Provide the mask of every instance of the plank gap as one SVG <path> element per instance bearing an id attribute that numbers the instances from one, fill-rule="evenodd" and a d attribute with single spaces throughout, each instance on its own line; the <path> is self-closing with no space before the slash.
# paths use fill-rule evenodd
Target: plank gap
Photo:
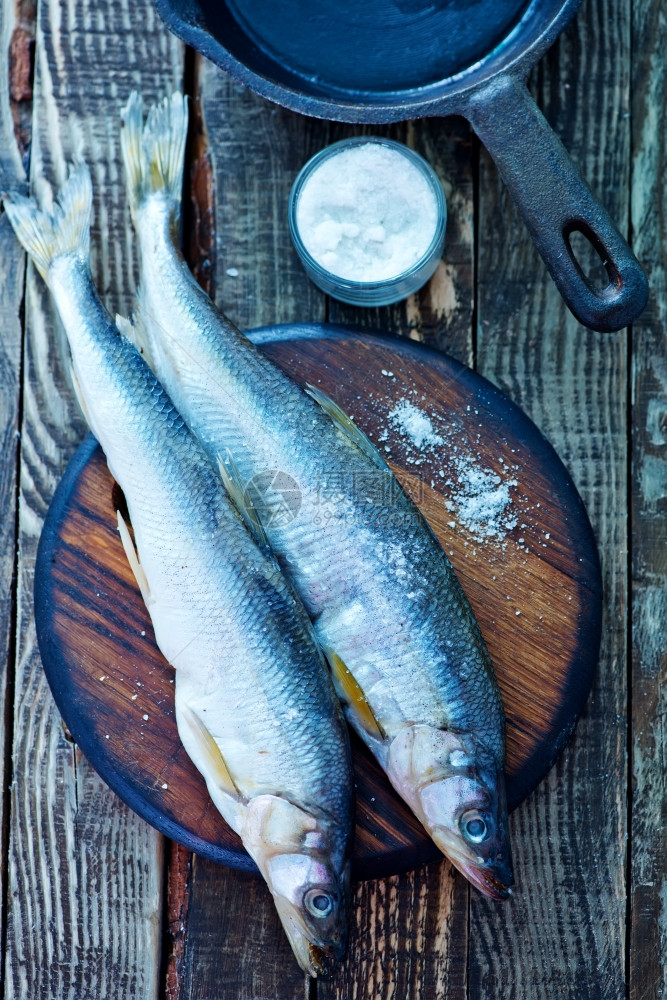
<path id="1" fill-rule="evenodd" d="M 215 298 L 216 246 L 214 181 L 209 142 L 202 108 L 200 82 L 202 58 L 193 48 L 185 47 L 183 90 L 189 99 L 189 126 L 186 146 L 182 206 L 182 245 L 188 265 L 198 283 L 211 298 Z"/>
<path id="2" fill-rule="evenodd" d="M 160 974 L 160 1000 L 180 1000 L 183 993 L 183 970 L 185 951 L 193 854 L 175 841 L 167 841 L 166 860 L 164 878 L 164 897 L 162 939 L 162 958 Z"/>
<path id="3" fill-rule="evenodd" d="M 481 142 L 473 131 L 472 137 L 471 160 L 472 190 L 473 221 L 472 256 L 472 285 L 473 291 L 471 313 L 471 353 L 470 366 L 476 371 L 478 366 L 478 325 L 480 321 L 480 307 L 479 298 L 480 294 L 478 277 L 479 273 L 479 240 L 480 218 L 480 168 Z"/>
<path id="4" fill-rule="evenodd" d="M 32 128 L 32 115 L 35 61 L 36 0 L 14 0 L 14 25 L 7 54 L 8 93 L 15 140 L 27 175 L 28 174 Z"/>

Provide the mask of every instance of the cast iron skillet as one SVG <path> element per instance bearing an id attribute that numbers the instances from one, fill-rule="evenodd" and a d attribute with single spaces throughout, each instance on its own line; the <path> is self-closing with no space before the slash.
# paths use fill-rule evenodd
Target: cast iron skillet
<path id="1" fill-rule="evenodd" d="M 528 71 L 573 16 L 582 0 L 154 0 L 160 14 L 176 34 L 265 98 L 307 115 L 340 121 L 385 123 L 420 117 L 459 114 L 468 119 L 492 155 L 561 294 L 576 317 L 587 326 L 604 331 L 618 330 L 636 318 L 646 303 L 648 288 L 642 269 L 615 225 L 580 177 L 563 146 L 524 87 Z M 592 243 L 605 266 L 609 281 L 602 291 L 591 286 L 577 263 L 569 241 L 573 232 L 580 232 Z"/>

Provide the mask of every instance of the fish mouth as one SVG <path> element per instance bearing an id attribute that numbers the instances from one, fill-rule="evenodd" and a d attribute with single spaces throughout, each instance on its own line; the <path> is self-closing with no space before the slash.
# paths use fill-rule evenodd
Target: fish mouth
<path id="1" fill-rule="evenodd" d="M 312 978 L 329 975 L 332 961 L 343 957 L 346 947 L 345 934 L 335 933 L 326 944 L 314 943 L 297 909 L 285 899 L 278 896 L 274 896 L 277 911 L 297 961 L 302 970 Z"/>
<path id="2" fill-rule="evenodd" d="M 331 973 L 333 960 L 341 958 L 340 950 L 336 945 L 323 947 L 308 940 L 302 936 L 298 938 L 294 935 L 288 933 L 288 937 L 296 958 L 303 971 L 312 978 L 325 977 Z"/>
<path id="3" fill-rule="evenodd" d="M 320 976 L 326 976 L 329 971 L 329 966 L 326 953 L 320 947 L 309 942 L 307 946 L 309 957 L 309 968 L 305 970 L 311 977 L 316 978 Z"/>
<path id="4" fill-rule="evenodd" d="M 506 900 L 511 896 L 514 883 L 513 875 L 509 867 L 504 865 L 498 868 L 485 868 L 475 865 L 465 859 L 453 858 L 450 854 L 450 859 L 457 869 L 478 889 L 486 896 L 498 900 Z"/>
<path id="5" fill-rule="evenodd" d="M 500 860 L 488 865 L 477 863 L 454 848 L 451 840 L 438 831 L 430 831 L 435 842 L 455 868 L 459 870 L 471 884 L 488 897 L 498 900 L 505 900 L 511 896 L 514 879 L 509 858 Z"/>

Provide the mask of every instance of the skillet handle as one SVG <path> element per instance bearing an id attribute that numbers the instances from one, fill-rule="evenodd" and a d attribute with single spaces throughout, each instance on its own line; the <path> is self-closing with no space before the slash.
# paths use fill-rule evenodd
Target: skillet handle
<path id="1" fill-rule="evenodd" d="M 605 332 L 615 331 L 631 323 L 643 311 L 648 295 L 647 280 L 630 248 L 605 210 L 597 201 L 578 173 L 562 143 L 550 127 L 522 81 L 508 74 L 496 78 L 471 96 L 466 113 L 473 127 L 493 158 L 565 302 L 578 320 L 590 328 Z M 610 280 L 603 290 L 594 290 L 583 273 L 570 247 L 569 238 L 573 232 L 580 232 L 590 241 L 603 262 Z"/>

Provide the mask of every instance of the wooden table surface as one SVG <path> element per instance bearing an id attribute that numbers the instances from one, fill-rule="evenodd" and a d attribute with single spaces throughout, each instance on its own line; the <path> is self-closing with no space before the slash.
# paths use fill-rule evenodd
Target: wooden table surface
<path id="1" fill-rule="evenodd" d="M 118 111 L 133 86 L 150 100 L 183 85 L 201 112 L 191 141 L 186 230 L 188 253 L 200 280 L 239 326 L 324 319 L 387 329 L 447 351 L 496 383 L 531 416 L 563 457 L 587 505 L 602 556 L 605 596 L 602 649 L 594 690 L 574 736 L 550 775 L 511 818 L 517 886 L 512 902 L 502 906 L 482 898 L 444 861 L 395 878 L 359 884 L 354 896 L 350 954 L 331 978 L 307 984 L 296 966 L 263 883 L 191 856 L 146 825 L 110 792 L 63 730 L 41 667 L 34 631 L 32 592 L 37 541 L 54 488 L 85 429 L 68 385 L 66 353 L 41 281 L 26 264 L 4 216 L 0 216 L 0 486 L 1 796 L 0 947 L 3 997 L 36 1000 L 293 1000 L 435 1000 L 544 1000 L 657 1000 L 664 995 L 667 946 L 666 802 L 667 680 L 667 313 L 665 155 L 667 5 L 659 0 L 585 0 L 578 17 L 531 76 L 536 98 L 599 198 L 630 237 L 652 285 L 649 307 L 631 330 L 599 335 L 579 326 L 563 306 L 487 155 L 461 119 L 421 121 L 373 131 L 406 141 L 427 157 L 442 179 L 451 209 L 445 258 L 423 292 L 392 308 L 360 311 L 326 299 L 308 282 L 291 248 L 286 221 L 287 196 L 294 175 L 312 152 L 359 129 L 307 119 L 267 104 L 182 47 L 164 28 L 146 0 L 22 0 L 6 0 L 0 9 L 3 71 L 0 75 L 0 190 L 25 185 L 27 176 L 62 182 L 67 161 L 81 153 L 91 165 L 95 189 L 92 271 L 110 310 L 129 312 L 138 273 L 119 160 Z"/>

